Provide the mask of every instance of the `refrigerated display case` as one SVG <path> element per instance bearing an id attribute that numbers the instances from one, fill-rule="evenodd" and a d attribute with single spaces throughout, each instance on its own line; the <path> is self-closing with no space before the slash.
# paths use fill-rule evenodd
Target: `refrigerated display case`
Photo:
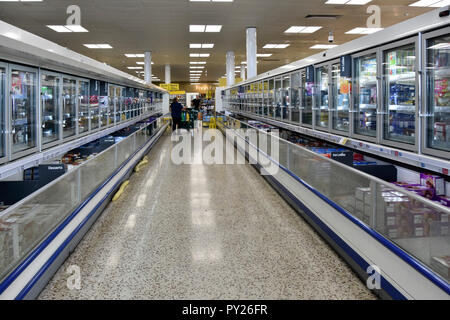
<path id="1" fill-rule="evenodd" d="M 300 93 L 302 84 L 301 80 L 301 76 L 300 72 L 294 72 L 296 73 L 291 74 L 291 103 L 290 116 L 289 118 L 291 122 L 298 123 L 300 122 L 300 106 L 301 108 Z"/>
<path id="2" fill-rule="evenodd" d="M 357 55 L 353 56 L 354 85 L 353 92 L 354 97 L 353 102 L 354 119 L 353 124 L 353 134 L 365 138 L 369 137 L 376 141 L 377 133 L 378 96 L 378 65 L 377 52 L 364 52 Z"/>
<path id="3" fill-rule="evenodd" d="M 302 124 L 308 127 L 312 127 L 313 123 L 313 119 L 314 97 L 314 81 L 307 81 L 307 74 L 305 69 L 301 70 L 302 85 L 303 87 L 301 91 L 301 105 L 302 111 L 301 118 Z"/>
<path id="4" fill-rule="evenodd" d="M 283 89 L 282 92 L 281 119 L 290 121 L 290 110 L 291 106 L 290 99 L 291 79 L 290 75 L 283 77 L 283 81 L 282 85 Z"/>
<path id="5" fill-rule="evenodd" d="M 332 109 L 331 107 L 332 115 L 332 129 L 336 131 L 344 132 L 348 134 L 349 130 L 350 122 L 350 107 L 351 79 L 346 77 L 341 76 L 341 63 L 336 63 L 332 65 L 332 80 L 333 100 Z"/>
<path id="6" fill-rule="evenodd" d="M 60 105 L 61 89 L 60 91 L 61 80 L 60 76 L 46 72 L 41 75 L 41 105 L 42 111 L 41 120 L 42 144 L 45 145 L 58 141 L 60 138 Z"/>
<path id="7" fill-rule="evenodd" d="M 269 81 L 267 80 L 263 82 L 263 116 L 267 117 L 269 114 Z"/>
<path id="8" fill-rule="evenodd" d="M 17 157 L 33 152 L 37 144 L 36 126 L 37 84 L 37 70 L 35 69 L 19 66 L 10 66 L 10 84 L 11 90 L 10 94 L 11 112 L 12 153 Z"/>
<path id="9" fill-rule="evenodd" d="M 63 78 L 63 139 L 76 135 L 76 124 L 77 120 L 76 107 L 76 80 L 68 78 Z"/>
<path id="10" fill-rule="evenodd" d="M 329 86 L 330 72 L 330 68 L 329 63 L 325 65 L 321 66 L 316 69 L 316 81 L 317 91 L 315 109 L 316 112 L 315 125 L 316 128 L 322 130 L 329 128 Z"/>
<path id="11" fill-rule="evenodd" d="M 100 85 L 99 81 L 94 80 L 90 80 L 90 95 L 89 106 L 90 112 L 91 130 L 95 130 L 99 129 L 100 125 L 99 110 L 99 101 Z"/>
<path id="12" fill-rule="evenodd" d="M 415 149 L 416 137 L 416 119 L 418 119 L 418 111 L 416 98 L 417 76 L 416 42 L 413 40 L 406 40 L 401 42 L 382 48 L 383 66 L 383 100 L 382 113 L 384 118 L 383 122 L 382 139 L 383 143 L 409 149 Z"/>
<path id="13" fill-rule="evenodd" d="M 5 147 L 5 137 L 6 123 L 5 119 L 6 111 L 5 107 L 6 95 L 6 65 L 4 65 L 0 63 L 0 164 L 5 157 L 6 152 Z"/>
<path id="14" fill-rule="evenodd" d="M 275 101 L 274 118 L 281 119 L 282 97 L 283 95 L 282 81 L 282 79 L 281 77 L 277 77 L 275 80 Z"/>
<path id="15" fill-rule="evenodd" d="M 274 79 L 270 79 L 269 82 L 269 90 L 268 97 L 269 95 L 268 101 L 268 105 L 269 109 L 268 116 L 270 117 L 274 117 L 275 113 L 275 81 Z"/>
<path id="16" fill-rule="evenodd" d="M 78 124 L 79 134 L 83 134 L 89 131 L 89 81 L 78 80 Z"/>
<path id="17" fill-rule="evenodd" d="M 450 32 L 441 30 L 427 35 L 424 41 L 424 54 L 426 71 L 425 80 L 425 89 L 430 93 L 425 99 L 424 103 L 425 107 L 424 140 L 425 149 L 428 153 L 449 158 L 450 146 Z"/>

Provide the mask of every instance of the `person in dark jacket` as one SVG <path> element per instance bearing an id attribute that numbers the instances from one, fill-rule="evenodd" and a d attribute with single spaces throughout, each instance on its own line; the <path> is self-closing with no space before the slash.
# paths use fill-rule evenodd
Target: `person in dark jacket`
<path id="1" fill-rule="evenodd" d="M 175 97 L 173 100 L 172 104 L 170 106 L 170 110 L 172 118 L 172 130 L 174 131 L 178 128 L 182 125 L 181 124 L 182 111 L 185 110 L 181 104 L 179 103 L 177 98 Z"/>

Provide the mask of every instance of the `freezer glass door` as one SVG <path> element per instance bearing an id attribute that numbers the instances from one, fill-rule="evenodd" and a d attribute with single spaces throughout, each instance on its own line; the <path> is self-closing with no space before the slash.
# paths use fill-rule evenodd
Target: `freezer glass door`
<path id="1" fill-rule="evenodd" d="M 341 77 L 341 64 L 334 64 L 332 67 L 332 84 L 333 94 L 334 100 L 332 109 L 333 115 L 333 129 L 335 130 L 347 132 L 349 131 L 349 109 L 350 85 L 350 78 Z"/>
<path id="2" fill-rule="evenodd" d="M 6 90 L 6 70 L 5 68 L 0 66 L 0 158 L 4 157 L 5 155 L 5 132 L 6 128 L 5 115 L 6 112 L 5 107 L 5 102 L 6 96 L 5 98 Z"/>
<path id="3" fill-rule="evenodd" d="M 283 88 L 282 87 L 282 80 L 281 78 L 277 78 L 276 80 L 275 78 L 275 96 L 276 94 L 275 101 L 275 112 L 274 117 L 277 118 L 281 118 L 282 97 Z"/>
<path id="4" fill-rule="evenodd" d="M 428 40 L 427 45 L 427 111 L 428 115 L 426 127 L 427 129 L 427 147 L 444 151 L 450 151 L 450 35 L 446 35 L 441 37 Z"/>
<path id="5" fill-rule="evenodd" d="M 411 44 L 402 47 L 389 50 L 384 52 L 383 57 L 383 64 L 384 68 L 383 79 L 384 96 L 383 113 L 384 117 L 383 124 L 383 139 L 402 143 L 415 144 L 416 105 L 416 61 L 415 44 Z"/>
<path id="6" fill-rule="evenodd" d="M 289 112 L 291 107 L 290 98 L 291 81 L 291 77 L 289 76 L 284 76 L 283 79 L 282 103 L 282 119 L 287 120 L 289 120 Z"/>
<path id="7" fill-rule="evenodd" d="M 59 127 L 60 121 L 60 77 L 48 74 L 43 74 L 41 77 L 41 92 L 42 114 L 42 144 L 46 144 L 58 140 L 60 131 Z"/>
<path id="8" fill-rule="evenodd" d="M 313 123 L 313 106 L 314 86 L 314 82 L 306 82 L 306 71 L 302 69 L 301 73 L 302 83 L 303 87 L 301 91 L 302 107 L 302 123 L 308 125 L 312 125 Z"/>
<path id="9" fill-rule="evenodd" d="M 78 83 L 78 104 L 79 108 L 78 113 L 79 113 L 78 120 L 79 132 L 80 134 L 89 131 L 89 82 L 84 81 L 80 80 Z"/>
<path id="10" fill-rule="evenodd" d="M 73 136 L 76 134 L 76 117 L 77 119 L 76 110 L 76 80 L 64 78 L 63 81 L 63 137 L 65 138 Z"/>
<path id="11" fill-rule="evenodd" d="M 354 82 L 355 86 L 354 91 L 354 113 L 355 117 L 354 122 L 354 133 L 366 136 L 376 137 L 377 133 L 377 97 L 378 93 L 377 82 L 377 55 L 375 53 L 364 56 L 355 58 L 354 63 L 355 77 Z"/>
<path id="12" fill-rule="evenodd" d="M 268 102 L 269 110 L 269 117 L 274 117 L 275 104 L 274 101 L 275 90 L 274 89 L 274 79 L 270 79 L 269 82 L 269 104 Z"/>
<path id="13" fill-rule="evenodd" d="M 318 90 L 317 95 L 316 123 L 316 127 L 324 128 L 328 128 L 329 124 L 329 66 L 325 65 L 317 69 L 316 77 L 317 81 L 317 86 Z"/>
<path id="14" fill-rule="evenodd" d="M 11 121 L 12 137 L 12 149 L 13 153 L 17 153 L 23 151 L 36 147 L 36 109 L 37 101 L 36 97 L 37 81 L 37 74 L 33 71 L 27 71 L 14 68 L 11 72 L 11 95 L 10 95 L 12 115 Z"/>
<path id="15" fill-rule="evenodd" d="M 290 120 L 293 122 L 299 123 L 300 119 L 300 102 L 301 80 L 301 76 L 300 72 L 297 72 L 291 75 L 291 111 Z"/>

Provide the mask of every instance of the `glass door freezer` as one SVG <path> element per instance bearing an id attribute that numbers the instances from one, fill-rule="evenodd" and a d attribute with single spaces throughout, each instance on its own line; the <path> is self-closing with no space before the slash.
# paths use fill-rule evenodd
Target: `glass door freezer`
<path id="1" fill-rule="evenodd" d="M 427 93 L 424 97 L 422 116 L 422 124 L 424 129 L 423 136 L 424 151 L 429 154 L 450 159 L 450 34 L 448 30 L 439 30 L 425 35 L 423 41 L 423 52 L 425 71 L 424 84 L 423 87 Z"/>
<path id="2" fill-rule="evenodd" d="M 418 144 L 417 134 L 418 122 L 418 103 L 417 99 L 418 85 L 418 59 L 416 59 L 417 49 L 417 37 L 399 42 L 381 48 L 382 52 L 383 73 L 382 76 L 383 83 L 382 88 L 383 99 L 382 104 L 383 126 L 381 139 L 383 144 L 416 151 Z"/>
<path id="3" fill-rule="evenodd" d="M 5 107 L 6 103 L 6 85 L 7 77 L 6 79 L 7 69 L 7 65 L 0 62 L 0 163 L 6 161 L 5 157 L 6 153 L 6 109 Z"/>

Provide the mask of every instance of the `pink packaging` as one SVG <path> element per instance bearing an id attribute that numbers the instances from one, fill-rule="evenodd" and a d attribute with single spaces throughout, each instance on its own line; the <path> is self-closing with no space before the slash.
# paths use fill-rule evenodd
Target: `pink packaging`
<path id="1" fill-rule="evenodd" d="M 444 196 L 446 194 L 445 189 L 445 181 L 442 177 L 430 174 L 425 174 L 421 173 L 420 176 L 421 185 L 426 187 L 435 189 L 435 191 L 436 195 L 440 196 Z"/>

